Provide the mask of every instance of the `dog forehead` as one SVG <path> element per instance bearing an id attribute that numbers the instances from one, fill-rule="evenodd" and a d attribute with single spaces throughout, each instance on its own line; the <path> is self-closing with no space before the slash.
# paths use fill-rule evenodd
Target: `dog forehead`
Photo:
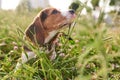
<path id="1" fill-rule="evenodd" d="M 60 11 L 55 8 L 47 8 L 41 11 L 47 13 L 45 14 L 49 14 L 54 10 Z"/>
<path id="2" fill-rule="evenodd" d="M 45 8 L 47 9 L 43 9 L 39 15 L 40 15 L 41 21 L 45 23 L 46 22 L 51 22 L 52 24 L 52 22 L 56 23 L 64 18 L 61 17 L 65 17 L 61 14 L 61 11 L 55 8 Z M 57 20 L 56 22 L 54 21 Z M 56 20 L 53 20 L 54 19 Z M 46 23 L 46 25 L 47 25 L 47 24 Z"/>

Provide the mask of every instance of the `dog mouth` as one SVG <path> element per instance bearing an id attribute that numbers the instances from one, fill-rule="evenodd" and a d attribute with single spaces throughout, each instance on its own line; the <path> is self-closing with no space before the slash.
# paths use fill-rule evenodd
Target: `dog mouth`
<path id="1" fill-rule="evenodd" d="M 69 26 L 73 23 L 76 16 L 77 15 L 73 14 L 69 16 L 71 17 L 69 18 L 65 21 L 63 21 L 63 22 L 59 24 L 59 28 L 63 28 L 67 26 L 71 27 Z"/>
<path id="2" fill-rule="evenodd" d="M 69 26 L 73 23 L 71 22 L 69 23 L 65 23 L 61 25 L 60 24 L 60 28 L 64 28 L 65 26 Z"/>

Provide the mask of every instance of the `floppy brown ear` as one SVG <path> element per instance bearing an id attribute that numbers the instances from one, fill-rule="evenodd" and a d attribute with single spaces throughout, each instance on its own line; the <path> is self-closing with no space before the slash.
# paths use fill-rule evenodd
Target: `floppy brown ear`
<path id="1" fill-rule="evenodd" d="M 42 12 L 41 14 L 40 12 L 40 16 L 37 16 L 33 22 L 28 28 L 25 33 L 26 33 L 26 37 L 28 37 L 32 42 L 42 45 L 44 44 L 45 36 L 45 31 L 42 23 L 45 19 L 47 16 L 46 14 Z"/>
<path id="2" fill-rule="evenodd" d="M 41 20 L 42 23 L 47 17 L 47 14 L 44 12 L 42 12 L 40 16 Z"/>

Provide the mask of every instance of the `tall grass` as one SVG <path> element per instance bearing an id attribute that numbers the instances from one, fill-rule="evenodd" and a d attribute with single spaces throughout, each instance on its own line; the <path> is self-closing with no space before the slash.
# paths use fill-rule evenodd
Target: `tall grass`
<path id="1" fill-rule="evenodd" d="M 45 53 L 44 48 L 40 50 L 37 46 L 32 45 L 28 42 L 23 40 L 22 38 L 24 34 L 23 32 L 32 21 L 34 17 L 38 12 L 39 11 L 35 11 L 28 13 L 21 14 L 13 11 L 0 11 L 0 79 L 5 80 L 119 80 L 120 78 L 120 48 L 120 34 L 119 30 L 120 30 L 119 26 L 112 28 L 108 26 L 102 21 L 99 23 L 99 27 L 94 27 L 95 25 L 94 20 L 91 16 L 91 14 L 88 14 L 86 18 L 86 16 L 80 16 L 76 22 L 77 22 L 71 36 L 74 40 L 67 40 L 67 38 L 63 36 L 64 37 L 60 37 L 60 40 L 61 46 L 57 47 L 57 52 L 58 54 L 56 59 L 52 61 L 47 58 L 48 54 Z M 32 51 L 36 53 L 37 57 L 37 58 L 31 60 L 25 64 L 22 65 L 20 69 L 15 72 L 15 68 L 16 64 L 20 57 L 22 52 L 23 52 L 22 45 L 26 45 L 31 48 Z M 119 16 L 118 14 L 116 20 L 119 20 Z M 67 33 L 67 29 L 63 32 Z"/>

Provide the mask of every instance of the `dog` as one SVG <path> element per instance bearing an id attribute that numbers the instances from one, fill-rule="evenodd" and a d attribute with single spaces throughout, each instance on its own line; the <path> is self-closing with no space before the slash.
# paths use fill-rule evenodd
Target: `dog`
<path id="1" fill-rule="evenodd" d="M 75 13 L 74 10 L 62 11 L 59 10 L 55 8 L 49 7 L 51 8 L 47 8 L 40 11 L 40 13 L 38 13 L 38 14 L 34 19 L 33 21 L 26 30 L 25 33 L 24 39 L 29 41 L 33 43 L 35 45 L 39 45 L 39 47 L 43 47 L 47 45 L 48 44 L 50 44 L 48 51 L 48 52 L 52 52 L 52 56 L 50 56 L 50 59 L 55 59 L 56 56 L 55 47 L 57 41 L 57 37 L 59 37 L 59 31 L 64 28 L 66 27 L 64 26 L 70 25 L 73 21 L 75 17 Z M 21 62 L 22 63 L 18 62 L 16 67 L 17 69 L 19 68 L 21 64 L 25 63 L 29 60 L 35 57 L 36 55 L 33 51 L 28 48 L 29 47 L 24 46 L 23 48 L 24 48 L 25 53 L 22 53 L 21 58 Z"/>

